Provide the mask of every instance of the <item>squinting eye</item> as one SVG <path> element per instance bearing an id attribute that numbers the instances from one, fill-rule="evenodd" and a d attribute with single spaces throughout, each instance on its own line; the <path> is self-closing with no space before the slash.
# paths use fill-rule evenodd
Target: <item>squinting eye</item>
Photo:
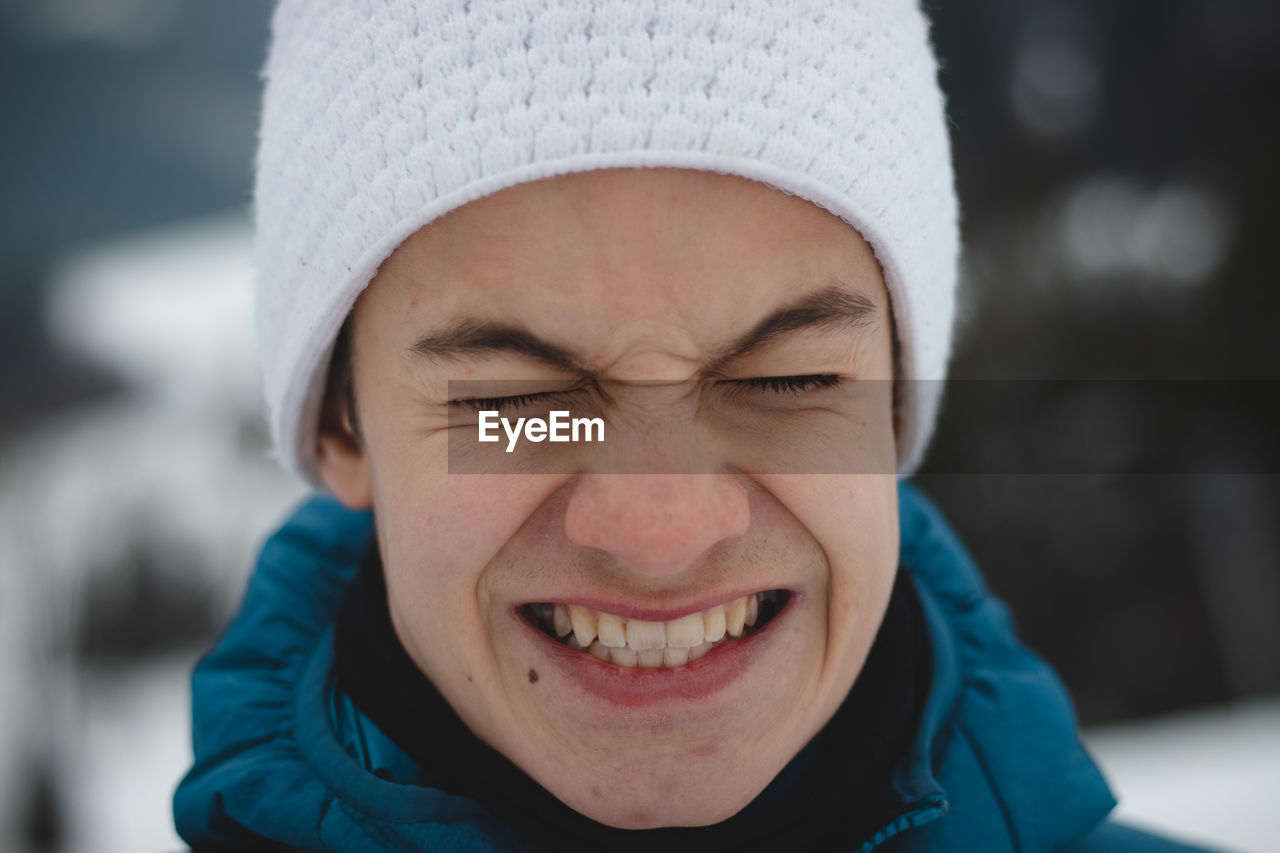
<path id="1" fill-rule="evenodd" d="M 590 389 L 580 386 L 567 388 L 491 397 L 465 397 L 449 400 L 448 404 L 451 409 L 463 409 L 474 412 L 489 410 L 512 411 L 540 404 L 571 408 L 579 408 L 590 404 Z"/>
<path id="2" fill-rule="evenodd" d="M 809 375 L 753 378 L 742 380 L 732 380 L 735 384 L 755 390 L 762 390 L 780 394 L 800 394 L 811 391 L 838 387 L 842 380 L 837 374 L 813 374 Z"/>
<path id="3" fill-rule="evenodd" d="M 477 412 L 485 410 L 506 410 L 519 409 L 545 399 L 555 396 L 557 392 L 540 392 L 500 397 L 482 398 L 465 398 L 449 401 L 449 406 L 462 407 Z"/>
<path id="4" fill-rule="evenodd" d="M 838 374 L 810 374 L 793 376 L 759 377 L 735 380 L 725 380 L 724 384 L 738 392 L 751 391 L 762 391 L 774 394 L 787 394 L 798 395 L 814 391 L 838 387 L 843 381 Z M 549 400 L 570 397 L 579 389 L 560 391 L 550 391 L 495 397 L 468 397 L 448 401 L 451 407 L 462 408 L 476 412 L 487 410 L 511 411 Z"/>

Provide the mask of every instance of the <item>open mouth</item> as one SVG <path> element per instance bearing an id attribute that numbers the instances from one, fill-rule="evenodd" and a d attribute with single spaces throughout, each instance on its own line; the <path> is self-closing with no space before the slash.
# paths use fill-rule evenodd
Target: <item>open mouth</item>
<path id="1" fill-rule="evenodd" d="M 735 642 L 760 630 L 786 606 L 792 594 L 785 590 L 767 590 L 738 598 L 732 601 L 664 622 L 629 619 L 575 604 L 535 603 L 525 605 L 518 610 L 528 622 L 553 639 L 569 647 L 622 667 L 672 668 L 694 662 L 721 645 Z"/>

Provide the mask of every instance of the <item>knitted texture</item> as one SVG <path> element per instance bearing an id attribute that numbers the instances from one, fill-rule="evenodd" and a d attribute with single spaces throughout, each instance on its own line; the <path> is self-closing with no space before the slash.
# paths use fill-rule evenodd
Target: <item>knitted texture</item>
<path id="1" fill-rule="evenodd" d="M 408 236 L 449 210 L 512 185 L 566 173 L 613 167 L 682 167 L 743 176 L 809 200 L 857 227 L 881 263 L 896 320 L 905 390 L 898 454 L 899 473 L 916 468 L 932 430 L 941 386 L 944 377 L 951 343 L 958 246 L 957 208 L 943 105 L 924 17 L 912 0 L 282 0 L 273 15 L 255 185 L 257 332 L 272 435 L 281 460 L 310 483 L 318 483 L 314 438 L 333 341 L 352 305 L 387 256 Z"/>

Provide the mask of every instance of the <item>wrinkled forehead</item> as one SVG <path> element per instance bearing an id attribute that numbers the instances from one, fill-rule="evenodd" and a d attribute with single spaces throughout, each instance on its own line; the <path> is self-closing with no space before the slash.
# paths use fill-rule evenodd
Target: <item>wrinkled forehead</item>
<path id="1" fill-rule="evenodd" d="M 401 335 L 420 334 L 462 318 L 535 327 L 543 333 L 585 347 L 591 361 L 608 362 L 623 345 L 645 344 L 680 357 L 696 358 L 695 348 L 733 337 L 783 305 L 811 293 L 839 288 L 870 301 L 888 318 L 888 297 L 877 260 L 857 229 L 813 203 L 742 177 L 680 169 L 617 169 L 566 175 L 511 187 L 458 208 L 419 230 L 390 255 L 356 306 L 365 322 L 398 327 Z"/>

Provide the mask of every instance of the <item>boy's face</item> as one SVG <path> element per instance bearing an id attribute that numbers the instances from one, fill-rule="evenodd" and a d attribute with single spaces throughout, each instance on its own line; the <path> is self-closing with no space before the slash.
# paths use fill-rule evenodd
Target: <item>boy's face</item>
<path id="1" fill-rule="evenodd" d="M 741 178 L 683 169 L 591 171 L 517 186 L 459 208 L 415 234 L 387 260 L 355 308 L 352 343 L 358 441 L 348 440 L 330 418 L 320 436 L 320 467 L 326 482 L 345 503 L 374 506 L 394 628 L 409 654 L 473 731 L 568 805 L 596 821 L 624 828 L 713 824 L 741 810 L 830 719 L 860 671 L 883 614 L 898 559 L 898 529 L 890 394 L 847 395 L 856 378 L 887 391 L 893 374 L 890 307 L 878 264 L 857 231 L 811 203 Z M 560 461 L 557 473 L 449 474 L 449 441 L 474 441 L 475 426 L 457 427 L 459 405 L 450 406 L 450 380 L 493 380 L 492 388 L 614 387 L 618 393 L 593 397 L 610 440 L 626 446 L 627 470 L 664 473 L 598 473 Z M 555 605 L 581 605 L 576 629 L 648 647 L 664 621 L 665 663 L 656 667 L 659 649 L 578 652 L 558 636 Z M 786 461 L 799 442 L 811 461 L 820 438 L 835 473 L 788 473 Z M 755 622 L 734 638 L 734 601 L 767 592 Z M 689 474 L 671 467 L 699 430 L 710 434 Z M 837 377 L 790 387 L 749 384 L 754 377 Z M 642 389 L 686 389 L 656 402 Z M 672 427 L 682 406 L 696 415 Z M 717 605 L 729 605 L 723 630 Z"/>

